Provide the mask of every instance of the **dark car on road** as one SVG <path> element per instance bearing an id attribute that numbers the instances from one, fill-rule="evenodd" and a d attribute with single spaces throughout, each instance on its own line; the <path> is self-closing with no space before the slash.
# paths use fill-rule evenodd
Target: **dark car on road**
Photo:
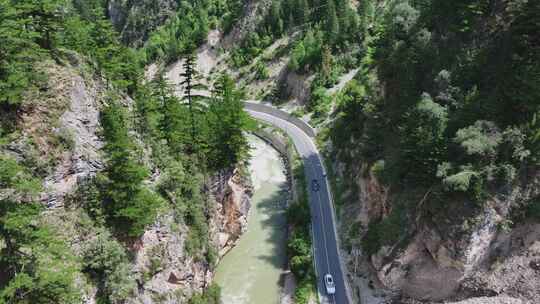
<path id="1" fill-rule="evenodd" d="M 312 191 L 316 192 L 319 191 L 320 187 L 320 186 L 319 182 L 315 179 L 313 179 L 311 185 Z"/>

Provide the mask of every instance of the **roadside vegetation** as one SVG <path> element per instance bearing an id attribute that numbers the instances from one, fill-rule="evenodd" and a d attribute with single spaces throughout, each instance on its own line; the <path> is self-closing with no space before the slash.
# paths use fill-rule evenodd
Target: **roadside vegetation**
<path id="1" fill-rule="evenodd" d="M 287 210 L 287 216 L 288 224 L 292 226 L 291 234 L 289 235 L 287 245 L 287 250 L 289 258 L 289 263 L 291 270 L 295 276 L 297 282 L 297 286 L 294 295 L 295 303 L 301 304 L 308 303 L 311 298 L 316 296 L 316 279 L 314 270 L 311 231 L 311 217 L 308 199 L 307 184 L 305 176 L 303 163 L 296 154 L 291 164 L 296 187 L 297 197 L 297 201 L 292 203 Z"/>

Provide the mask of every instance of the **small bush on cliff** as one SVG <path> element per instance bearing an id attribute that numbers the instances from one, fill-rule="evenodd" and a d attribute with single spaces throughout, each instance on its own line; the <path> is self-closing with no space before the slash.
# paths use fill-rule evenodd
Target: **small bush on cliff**
<path id="1" fill-rule="evenodd" d="M 400 208 L 396 208 L 385 218 L 378 222 L 374 221 L 369 223 L 366 234 L 361 242 L 362 248 L 369 254 L 375 254 L 383 245 L 391 245 L 398 241 L 400 237 L 404 234 L 405 220 L 404 216 L 405 216 Z"/>
<path id="2" fill-rule="evenodd" d="M 211 284 L 203 293 L 194 295 L 189 301 L 188 304 L 220 304 L 221 302 L 221 288 L 216 284 Z"/>
<path id="3" fill-rule="evenodd" d="M 83 249 L 83 271 L 95 280 L 99 289 L 97 297 L 105 303 L 120 303 L 125 299 L 133 295 L 136 289 L 135 276 L 131 271 L 131 267 L 125 249 L 115 240 L 111 236 L 106 230 L 100 230 L 96 237 L 84 244 Z"/>

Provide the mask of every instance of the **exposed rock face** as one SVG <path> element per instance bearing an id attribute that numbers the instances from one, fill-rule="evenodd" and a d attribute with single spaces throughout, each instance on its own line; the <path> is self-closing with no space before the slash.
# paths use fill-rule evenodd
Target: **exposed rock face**
<path id="1" fill-rule="evenodd" d="M 174 14 L 178 6 L 178 1 L 174 0 L 137 0 L 133 1 L 121 0 L 112 0 L 108 2 L 108 13 L 111 20 L 115 27 L 121 34 L 123 41 L 130 44 L 141 45 L 148 37 L 149 33 L 165 22 L 170 17 Z"/>
<path id="2" fill-rule="evenodd" d="M 289 99 L 295 100 L 298 104 L 303 105 L 309 100 L 310 96 L 311 90 L 310 86 L 315 77 L 314 75 L 301 75 L 284 68 L 281 72 L 279 83 L 283 86 L 285 86 L 285 91 Z"/>
<path id="3" fill-rule="evenodd" d="M 44 167 L 45 182 L 42 200 L 56 220 L 52 224 L 64 230 L 75 254 L 81 254 L 80 245 L 94 236 L 94 230 L 82 234 L 75 228 L 78 219 L 73 218 L 77 212 L 84 213 L 76 203 L 64 206 L 67 197 L 76 191 L 81 182 L 96 174 L 104 167 L 102 151 L 104 143 L 99 134 L 100 127 L 99 116 L 106 90 L 101 80 L 83 76 L 76 66 L 60 66 L 50 62 L 44 68 L 48 75 L 49 93 L 35 96 L 31 107 L 24 108 L 18 119 L 22 132 L 21 136 L 6 148 L 5 152 L 22 161 L 33 161 L 39 164 L 54 159 L 52 165 Z M 139 288 L 133 299 L 127 299 L 127 303 L 184 303 L 193 293 L 202 291 L 213 279 L 213 265 L 209 265 L 204 258 L 194 258 L 187 253 L 185 244 L 189 228 L 183 224 L 177 224 L 171 213 L 163 215 L 128 249 L 134 257 L 132 267 Z M 211 178 L 210 191 L 209 238 L 221 257 L 233 246 L 246 228 L 252 190 L 249 178 L 242 175 L 238 169 L 230 169 Z M 96 303 L 96 287 L 86 285 L 82 300 L 87 304 Z M 132 136 L 142 148 L 145 160 L 149 162 L 150 148 L 145 146 L 138 133 L 132 130 Z M 133 108 L 133 100 L 125 96 L 122 102 L 130 112 Z M 147 181 L 151 184 L 159 180 L 159 171 Z"/>
<path id="4" fill-rule="evenodd" d="M 250 0 L 245 4 L 243 13 L 240 20 L 235 25 L 228 35 L 225 36 L 223 40 L 222 45 L 225 49 L 228 49 L 235 46 L 239 42 L 243 40 L 248 34 L 254 32 L 258 24 L 262 19 L 266 12 L 269 8 L 271 4 L 271 1 L 265 0 Z"/>
<path id="5" fill-rule="evenodd" d="M 205 287 L 211 278 L 210 266 L 205 261 L 197 261 L 186 255 L 184 243 L 188 232 L 185 227 L 179 227 L 177 232 L 172 230 L 174 220 L 171 215 L 166 215 L 145 232 L 141 239 L 133 246 L 132 250 L 135 254 L 135 261 L 134 265 L 135 271 L 140 274 L 139 291 L 135 299 L 131 300 L 131 303 L 154 303 L 154 298 L 159 297 L 162 303 L 175 303 L 182 302 L 185 298 Z"/>
<path id="6" fill-rule="evenodd" d="M 170 214 L 162 217 L 148 230 L 144 234 L 140 241 L 135 244 L 132 249 L 136 255 L 134 264 L 135 272 L 140 274 L 142 280 L 139 284 L 139 293 L 132 303 L 154 303 L 155 298 L 159 297 L 160 303 L 171 304 L 182 303 L 195 292 L 199 292 L 211 283 L 213 276 L 213 266 L 204 261 L 198 260 L 187 255 L 184 244 L 188 233 L 186 226 L 180 226 L 176 231 L 172 229 L 174 220 Z M 237 169 L 220 173 L 212 179 L 211 195 L 215 198 L 213 211 L 210 222 L 210 238 L 219 251 L 220 258 L 233 247 L 240 236 L 247 228 L 247 216 L 250 207 L 251 191 L 250 181 L 240 175 Z"/>
<path id="7" fill-rule="evenodd" d="M 98 89 L 94 86 L 88 87 L 82 77 L 75 74 L 71 80 L 69 91 L 69 108 L 60 118 L 60 126 L 54 131 L 58 133 L 63 132 L 72 142 L 71 151 L 68 151 L 62 155 L 61 163 L 57 167 L 53 175 L 49 176 L 45 181 L 45 187 L 48 193 L 47 201 L 48 207 L 59 206 L 61 205 L 66 194 L 72 191 L 79 180 L 85 179 L 93 175 L 103 167 L 101 156 L 99 152 L 103 145 L 103 141 L 96 135 L 99 128 L 99 120 Z"/>
<path id="8" fill-rule="evenodd" d="M 252 192 L 252 188 L 250 182 L 247 178 L 240 175 L 238 169 L 217 175 L 213 179 L 211 191 L 217 203 L 217 209 L 212 223 L 213 231 L 215 235 L 214 239 L 218 245 L 220 257 L 233 247 L 242 233 L 247 229 L 247 217 L 250 207 L 250 203 Z"/>
<path id="9" fill-rule="evenodd" d="M 368 256 L 359 251 L 360 247 L 357 242 L 349 253 L 349 271 L 357 275 L 359 279 L 354 279 L 363 290 L 367 288 L 357 281 L 366 280 L 377 290 L 385 290 L 389 297 L 398 299 L 396 303 L 413 303 L 417 300 L 429 303 L 452 300 L 462 304 L 485 303 L 540 303 L 540 223 L 522 223 L 509 230 L 500 228 L 509 220 L 511 208 L 518 208 L 520 203 L 538 195 L 538 174 L 529 177 L 522 186 L 516 186 L 512 191 L 496 195 L 486 202 L 479 212 L 464 222 L 453 223 L 428 220 L 419 216 L 415 223 L 416 227 L 402 227 L 403 236 L 409 232 L 410 237 L 390 246 L 384 246 L 374 255 Z M 389 190 L 384 187 L 363 167 L 356 179 L 359 200 L 348 203 L 342 211 L 342 228 L 353 222 L 361 224 L 362 230 L 366 232 L 368 223 L 389 213 Z M 337 165 L 340 174 L 344 174 L 344 165 Z M 456 206 L 456 217 L 462 211 Z M 360 253 L 359 259 L 350 253 Z M 368 303 L 377 303 L 377 301 L 364 301 Z"/>
<path id="10" fill-rule="evenodd" d="M 29 97 L 33 102 L 24 104 L 16 121 L 22 131 L 19 137 L 12 141 L 4 152 L 10 154 L 20 161 L 34 164 L 36 170 L 45 177 L 43 186 L 44 190 L 40 197 L 41 201 L 50 208 L 62 206 L 65 196 L 74 190 L 79 181 L 93 175 L 103 167 L 102 160 L 100 153 L 103 143 L 97 134 L 99 127 L 99 104 L 104 90 L 100 81 L 95 79 L 84 79 L 78 72 L 79 59 L 74 55 L 74 66 L 62 66 L 49 62 L 42 63 L 40 69 L 47 74 L 47 91 Z"/>

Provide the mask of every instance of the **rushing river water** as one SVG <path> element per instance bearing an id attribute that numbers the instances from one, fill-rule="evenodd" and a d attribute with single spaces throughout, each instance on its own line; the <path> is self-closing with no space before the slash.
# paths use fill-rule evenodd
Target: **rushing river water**
<path id="1" fill-rule="evenodd" d="M 237 245 L 223 258 L 217 269 L 215 280 L 222 288 L 222 300 L 224 304 L 278 304 L 280 295 L 280 279 L 286 259 L 285 243 L 286 233 L 285 205 L 287 196 L 284 192 L 286 181 L 283 164 L 277 151 L 263 141 L 250 135 L 250 144 L 253 148 L 250 169 L 254 187 L 254 195 L 248 221 L 247 231 L 240 239 Z"/>

